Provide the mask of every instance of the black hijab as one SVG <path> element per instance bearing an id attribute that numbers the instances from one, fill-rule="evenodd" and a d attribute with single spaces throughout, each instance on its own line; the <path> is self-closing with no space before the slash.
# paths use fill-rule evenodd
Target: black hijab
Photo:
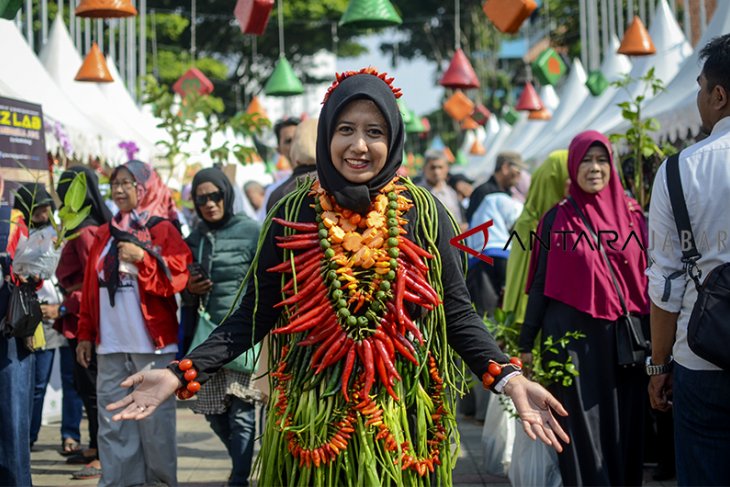
<path id="1" fill-rule="evenodd" d="M 219 168 L 213 167 L 198 171 L 193 179 L 192 186 L 192 197 L 194 202 L 198 186 L 206 182 L 210 182 L 223 192 L 224 211 L 224 215 L 222 219 L 216 222 L 209 222 L 204 219 L 200 210 L 196 204 L 194 204 L 195 210 L 202 223 L 207 227 L 214 230 L 223 227 L 230 219 L 235 214 L 233 209 L 235 194 L 232 186 L 226 175 Z"/>
<path id="2" fill-rule="evenodd" d="M 371 204 L 371 198 L 394 178 L 402 162 L 404 138 L 404 126 L 395 96 L 390 86 L 377 76 L 370 74 L 357 74 L 342 80 L 331 92 L 328 98 L 324 103 L 319 116 L 316 151 L 318 176 L 321 186 L 332 194 L 339 205 L 359 213 L 365 213 Z M 373 101 L 384 117 L 388 126 L 388 156 L 383 169 L 371 180 L 364 184 L 353 183 L 344 178 L 333 165 L 330 152 L 330 145 L 339 115 L 350 102 L 363 99 Z"/>
<path id="3" fill-rule="evenodd" d="M 55 204 L 51 196 L 47 191 L 44 184 L 40 183 L 25 183 L 18 188 L 15 195 L 14 205 L 14 209 L 18 210 L 22 213 L 24 220 L 29 228 L 40 228 L 46 226 L 45 224 L 39 226 L 32 223 L 32 209 L 48 205 L 54 213 L 56 209 Z"/>
<path id="4" fill-rule="evenodd" d="M 89 214 L 78 227 L 73 230 L 76 231 L 88 226 L 100 226 L 110 221 L 112 217 L 112 213 L 106 205 L 99 189 L 98 182 L 98 178 L 95 172 L 89 168 L 82 166 L 75 166 L 63 172 L 57 186 L 57 192 L 61 201 L 62 207 L 67 192 L 74 178 L 80 173 L 84 173 L 86 180 L 86 196 L 82 207 L 90 206 L 91 209 Z"/>

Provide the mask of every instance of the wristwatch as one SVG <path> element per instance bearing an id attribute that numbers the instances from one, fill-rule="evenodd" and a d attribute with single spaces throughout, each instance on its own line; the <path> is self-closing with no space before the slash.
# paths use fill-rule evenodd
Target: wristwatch
<path id="1" fill-rule="evenodd" d="M 673 362 L 673 358 L 674 357 L 670 356 L 668 362 L 664 364 L 659 365 L 653 364 L 651 360 L 651 356 L 647 356 L 645 364 L 646 375 L 651 376 L 660 375 L 668 373 L 672 370 Z"/>

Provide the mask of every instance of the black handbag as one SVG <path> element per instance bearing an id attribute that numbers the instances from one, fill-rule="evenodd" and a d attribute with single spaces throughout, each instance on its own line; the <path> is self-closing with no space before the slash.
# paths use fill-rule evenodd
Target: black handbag
<path id="1" fill-rule="evenodd" d="M 679 170 L 679 153 L 667 159 L 667 179 L 668 191 L 680 240 L 684 270 L 692 279 L 698 292 L 698 296 L 689 319 L 687 334 L 688 344 L 693 353 L 707 361 L 725 370 L 730 372 L 730 352 L 727 347 L 730 342 L 730 324 L 728 320 L 730 313 L 730 263 L 723 263 L 712 269 L 703 282 L 700 282 L 702 274 L 696 263 L 702 257 L 697 249 L 683 193 Z"/>
<path id="2" fill-rule="evenodd" d="M 5 335 L 21 338 L 25 338 L 33 335 L 37 327 L 42 322 L 42 313 L 39 300 L 36 293 L 34 284 L 29 282 L 13 286 L 8 307 L 6 316 L 2 319 L 2 330 Z"/>
<path id="3" fill-rule="evenodd" d="M 614 286 L 618 295 L 623 314 L 617 319 L 614 327 L 615 331 L 615 340 L 617 356 L 617 365 L 624 367 L 643 366 L 651 344 L 645 337 L 640 318 L 629 313 L 626 303 L 615 276 L 615 272 L 603 246 L 601 246 L 597 235 L 579 207 L 572 197 L 567 197 L 586 227 L 595 239 L 609 271 Z"/>

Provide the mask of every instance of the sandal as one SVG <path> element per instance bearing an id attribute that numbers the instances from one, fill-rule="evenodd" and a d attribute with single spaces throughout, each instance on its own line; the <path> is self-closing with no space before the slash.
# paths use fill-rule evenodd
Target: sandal
<path id="1" fill-rule="evenodd" d="M 76 480 L 86 480 L 100 478 L 102 474 L 101 468 L 94 467 L 89 464 L 80 469 L 72 474 L 72 478 Z"/>
<path id="2" fill-rule="evenodd" d="M 81 451 L 81 444 L 76 440 L 72 438 L 65 438 L 62 442 L 59 452 L 62 456 L 69 456 L 77 453 Z"/>
<path id="3" fill-rule="evenodd" d="M 98 459 L 98 452 L 87 455 L 85 451 L 78 451 L 66 459 L 66 464 L 79 465 L 85 465 L 97 459 Z"/>

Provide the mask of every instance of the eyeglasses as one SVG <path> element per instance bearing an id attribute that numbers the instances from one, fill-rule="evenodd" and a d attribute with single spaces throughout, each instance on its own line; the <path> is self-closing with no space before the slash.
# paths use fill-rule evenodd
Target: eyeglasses
<path id="1" fill-rule="evenodd" d="M 210 193 L 195 196 L 194 201 L 197 206 L 203 206 L 209 201 L 213 201 L 214 203 L 218 203 L 223 200 L 224 195 L 222 191 Z"/>
<path id="2" fill-rule="evenodd" d="M 121 181 L 112 181 L 110 184 L 112 191 L 120 187 L 125 190 L 129 190 L 136 186 L 138 184 L 134 181 L 130 180 L 123 180 Z"/>

